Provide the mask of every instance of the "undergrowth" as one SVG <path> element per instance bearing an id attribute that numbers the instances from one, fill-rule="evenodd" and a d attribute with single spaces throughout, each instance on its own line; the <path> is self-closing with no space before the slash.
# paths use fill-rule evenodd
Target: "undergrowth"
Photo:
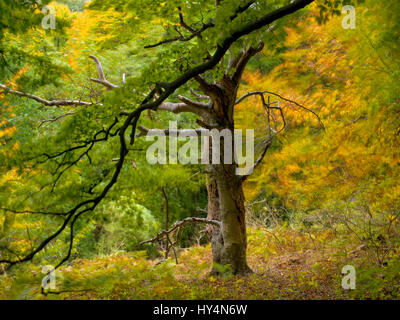
<path id="1" fill-rule="evenodd" d="M 248 261 L 254 273 L 244 277 L 229 275 L 221 277 L 209 276 L 212 259 L 210 245 L 192 247 L 178 251 L 178 265 L 172 257 L 166 261 L 148 259 L 145 251 L 140 251 L 103 256 L 92 259 L 79 259 L 72 261 L 69 265 L 59 269 L 56 274 L 56 288 L 45 295 L 41 293 L 42 272 L 41 267 L 33 264 L 25 265 L 1 276 L 0 298 L 5 299 L 186 299 L 394 299 L 400 298 L 400 262 L 398 257 L 394 257 L 384 265 L 377 264 L 366 258 L 366 254 L 350 236 L 338 238 L 331 230 L 316 230 L 300 231 L 285 227 L 278 227 L 271 229 L 256 227 L 248 227 Z M 342 276 L 341 271 L 344 265 L 355 265 L 357 273 L 357 285 L 355 290 L 344 290 L 341 286 Z"/>

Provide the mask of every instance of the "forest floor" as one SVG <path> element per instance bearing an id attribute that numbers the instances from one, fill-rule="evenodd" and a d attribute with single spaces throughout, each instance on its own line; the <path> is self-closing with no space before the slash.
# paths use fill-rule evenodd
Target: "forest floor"
<path id="1" fill-rule="evenodd" d="M 364 250 L 355 245 L 345 245 L 339 241 L 332 231 L 320 231 L 316 233 L 302 232 L 286 228 L 270 230 L 250 227 L 248 231 L 248 262 L 254 273 L 247 276 L 235 276 L 229 275 L 218 277 L 209 276 L 212 260 L 210 245 L 181 249 L 178 253 L 178 265 L 172 255 L 167 261 L 147 260 L 145 252 L 126 253 L 88 259 L 76 259 L 67 266 L 57 270 L 57 294 L 51 293 L 44 296 L 40 293 L 40 280 L 43 276 L 39 270 L 31 270 L 30 274 L 9 285 L 8 298 L 49 299 L 260 299 L 343 299 L 365 297 L 365 293 L 355 294 L 342 288 L 342 268 L 349 264 L 359 265 L 366 261 Z M 7 295 L 7 290 L 3 290 L 0 297 Z M 11 292 L 15 292 L 18 296 L 10 297 Z"/>

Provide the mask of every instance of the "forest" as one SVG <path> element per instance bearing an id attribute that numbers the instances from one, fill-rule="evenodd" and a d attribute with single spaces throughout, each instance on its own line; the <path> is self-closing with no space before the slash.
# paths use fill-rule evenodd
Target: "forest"
<path id="1" fill-rule="evenodd" d="M 0 300 L 399 300 L 400 292 L 400 1 L 394 0 L 0 0 Z"/>

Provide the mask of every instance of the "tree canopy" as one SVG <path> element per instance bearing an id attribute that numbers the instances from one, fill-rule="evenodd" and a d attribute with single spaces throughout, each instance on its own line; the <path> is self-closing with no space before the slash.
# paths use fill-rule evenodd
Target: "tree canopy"
<path id="1" fill-rule="evenodd" d="M 8 271 L 24 262 L 36 264 L 51 263 L 57 268 L 76 258 L 93 258 L 95 254 L 147 250 L 147 256 L 158 255 L 159 249 L 179 260 L 175 249 L 206 241 L 197 234 L 207 235 L 212 244 L 213 272 L 222 275 L 230 264 L 233 273 L 244 274 L 251 271 L 246 262 L 246 215 L 266 227 L 281 224 L 299 223 L 304 228 L 317 225 L 334 231 L 347 228 L 361 241 L 376 249 L 376 258 L 381 264 L 397 252 L 398 189 L 399 83 L 398 13 L 396 0 L 380 5 L 367 1 L 326 0 L 262 1 L 229 0 L 171 1 L 68 0 L 64 1 L 15 1 L 0 3 L 0 215 L 0 265 Z M 255 129 L 255 162 L 253 175 L 241 177 L 233 174 L 238 163 L 205 166 L 198 164 L 149 164 L 145 154 L 151 143 L 142 137 L 151 130 L 162 129 L 168 137 L 170 121 L 177 121 L 177 132 L 189 129 L 199 132 L 204 129 Z M 342 28 L 343 8 L 346 4 L 356 6 L 357 24 L 355 30 Z M 46 6 L 55 7 L 57 28 L 45 30 L 42 26 Z M 386 239 L 385 251 L 377 245 L 381 238 Z"/>

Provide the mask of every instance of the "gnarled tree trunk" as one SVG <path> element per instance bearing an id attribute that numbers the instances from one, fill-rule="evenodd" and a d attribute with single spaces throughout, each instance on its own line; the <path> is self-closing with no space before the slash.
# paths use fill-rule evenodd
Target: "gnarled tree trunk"
<path id="1" fill-rule="evenodd" d="M 214 266 L 211 273 L 219 273 L 218 269 L 215 265 L 229 266 L 230 271 L 234 274 L 245 274 L 251 272 L 246 259 L 247 240 L 244 203 L 245 199 L 242 186 L 242 176 L 237 175 L 236 171 L 237 167 L 235 161 L 233 108 L 235 103 L 237 88 L 231 81 L 222 81 L 217 90 L 218 94 L 213 97 L 213 106 L 215 118 L 214 122 L 219 124 L 218 130 L 228 129 L 231 132 L 232 142 L 230 146 L 232 159 L 224 159 L 224 154 L 225 143 L 224 138 L 220 137 L 220 164 L 212 164 L 210 173 L 207 178 L 208 204 L 208 219 L 217 220 L 221 221 L 221 228 L 208 227 L 209 235 L 211 234 L 212 249 Z"/>
<path id="2" fill-rule="evenodd" d="M 247 239 L 244 200 L 245 200 L 240 176 L 235 175 L 235 165 L 221 165 L 214 166 L 216 171 L 215 179 L 217 184 L 220 210 L 220 219 L 222 226 L 220 230 L 213 235 L 212 244 L 213 258 L 214 262 L 224 266 L 229 265 L 230 269 L 233 274 L 245 274 L 251 272 L 246 260 Z M 218 273 L 218 270 L 214 267 L 212 271 Z"/>

